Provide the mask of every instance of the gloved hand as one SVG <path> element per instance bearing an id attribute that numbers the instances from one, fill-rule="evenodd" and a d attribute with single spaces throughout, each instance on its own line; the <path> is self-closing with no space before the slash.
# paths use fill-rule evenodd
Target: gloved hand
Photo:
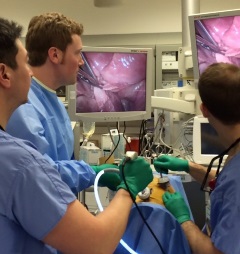
<path id="1" fill-rule="evenodd" d="M 123 174 L 124 172 L 125 179 L 133 198 L 136 199 L 137 194 L 145 189 L 149 183 L 153 180 L 153 175 L 152 170 L 149 163 L 145 161 L 143 157 L 138 157 L 137 159 L 133 160 L 127 161 L 124 167 L 123 166 L 123 160 L 119 167 L 120 169 L 122 180 L 120 184 L 117 188 L 118 190 L 122 188 L 128 191 L 128 189 L 123 179 Z"/>
<path id="2" fill-rule="evenodd" d="M 120 184 L 121 180 L 120 175 L 120 171 L 119 173 L 111 172 L 105 172 L 100 178 L 98 184 L 101 187 L 107 187 L 111 190 L 115 191 L 117 190 L 117 186 Z M 97 174 L 101 171 L 110 168 L 114 168 L 118 169 L 118 166 L 117 166 L 113 164 L 103 164 L 101 165 L 95 166 L 91 166 L 92 168 L 95 172 Z"/>
<path id="3" fill-rule="evenodd" d="M 170 211 L 180 224 L 184 223 L 183 222 L 191 220 L 190 215 L 190 213 L 188 207 L 185 202 L 183 198 L 179 192 L 169 193 L 171 192 L 165 192 L 162 197 L 163 199 L 164 204 L 168 211 Z"/>
<path id="4" fill-rule="evenodd" d="M 168 155 L 161 155 L 163 156 L 159 156 L 156 160 L 155 158 L 154 162 L 153 162 L 155 170 L 160 173 L 164 173 L 167 174 L 169 169 L 173 171 L 182 171 L 189 172 L 189 164 L 187 160 L 182 159 L 178 158 Z"/>

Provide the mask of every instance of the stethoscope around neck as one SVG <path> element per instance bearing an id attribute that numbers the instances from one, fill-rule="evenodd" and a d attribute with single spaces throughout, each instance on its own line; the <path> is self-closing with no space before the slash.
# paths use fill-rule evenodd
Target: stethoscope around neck
<path id="1" fill-rule="evenodd" d="M 208 166 L 207 171 L 204 178 L 201 186 L 201 190 L 207 192 L 211 192 L 215 187 L 216 180 L 219 174 L 219 173 L 224 156 L 233 148 L 240 142 L 240 137 L 232 143 L 228 148 L 218 155 L 213 158 Z M 213 164 L 218 158 L 219 160 L 218 166 L 216 172 L 215 179 L 211 180 L 208 187 L 206 187 L 206 183 L 210 172 L 212 168 Z"/>

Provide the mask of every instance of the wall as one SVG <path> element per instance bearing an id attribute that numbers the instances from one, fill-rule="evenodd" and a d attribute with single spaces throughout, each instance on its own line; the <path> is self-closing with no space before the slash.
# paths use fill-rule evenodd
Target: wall
<path id="1" fill-rule="evenodd" d="M 101 35 L 124 34 L 148 34 L 171 33 L 178 33 L 182 31 L 181 22 L 181 0 L 112 0 L 112 2 L 116 2 L 120 4 L 110 7 L 94 7 L 94 0 L 80 0 L 76 1 L 72 0 L 44 0 L 38 1 L 26 0 L 22 1 L 16 0 L 0 0 L 1 6 L 1 16 L 13 19 L 21 23 L 25 28 L 25 34 L 27 29 L 28 23 L 31 17 L 40 13 L 50 11 L 56 11 L 61 12 L 83 23 L 85 28 L 85 35 Z M 200 0 L 200 12 L 223 10 L 226 9 L 235 9 L 240 8 L 240 4 L 239 0 L 233 0 L 229 1 L 221 0 Z"/>

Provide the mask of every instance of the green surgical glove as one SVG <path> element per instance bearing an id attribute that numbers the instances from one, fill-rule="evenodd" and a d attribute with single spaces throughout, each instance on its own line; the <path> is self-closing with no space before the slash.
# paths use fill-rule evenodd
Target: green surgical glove
<path id="1" fill-rule="evenodd" d="M 123 188 L 124 189 L 128 191 L 128 189 L 123 179 L 123 169 L 126 182 L 128 186 L 133 198 L 135 199 L 138 193 L 144 190 L 151 181 L 153 181 L 153 175 L 152 170 L 149 163 L 145 161 L 145 159 L 141 157 L 136 158 L 138 159 L 127 161 L 124 167 L 123 166 L 123 160 L 119 167 L 121 172 L 122 180 L 120 184 L 117 189 Z"/>
<path id="2" fill-rule="evenodd" d="M 172 193 L 168 192 L 165 192 L 162 197 L 164 202 L 165 206 L 169 212 L 171 212 L 180 224 L 184 223 L 183 222 L 191 220 L 190 215 L 190 213 L 188 207 L 185 202 L 183 198 L 179 192 Z"/>
<path id="3" fill-rule="evenodd" d="M 117 190 L 117 186 L 120 184 L 121 180 L 120 175 L 119 176 L 120 172 L 119 173 L 111 172 L 105 172 L 100 178 L 98 184 L 101 187 L 107 187 L 111 190 L 115 191 Z M 97 175 L 100 171 L 111 168 L 115 168 L 118 169 L 118 166 L 117 166 L 113 164 L 101 164 L 103 165 L 95 166 L 91 166 L 92 168 L 95 172 Z"/>
<path id="4" fill-rule="evenodd" d="M 184 171 L 188 173 L 189 171 L 189 165 L 187 160 L 182 159 L 178 158 L 168 155 L 161 155 L 163 156 L 159 156 L 156 160 L 155 158 L 154 162 L 153 162 L 155 170 L 160 173 L 164 173 L 167 174 L 169 169 L 173 171 Z"/>

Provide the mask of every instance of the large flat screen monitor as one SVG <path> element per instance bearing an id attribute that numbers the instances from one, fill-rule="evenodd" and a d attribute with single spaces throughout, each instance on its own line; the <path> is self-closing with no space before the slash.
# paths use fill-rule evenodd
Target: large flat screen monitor
<path id="1" fill-rule="evenodd" d="M 217 156 L 219 154 L 225 150 L 224 146 L 222 145 L 220 141 L 217 133 L 213 127 L 211 126 L 206 118 L 200 115 L 195 117 L 194 116 L 193 129 L 193 160 L 194 162 L 199 164 L 208 165 L 213 157 Z M 224 159 L 225 160 L 227 156 L 225 156 Z M 216 163 L 218 162 L 217 160 Z"/>
<path id="2" fill-rule="evenodd" d="M 148 119 L 151 117 L 151 101 L 152 89 L 154 81 L 154 53 L 152 48 L 132 48 L 110 47 L 83 47 L 82 54 L 84 64 L 79 70 L 77 83 L 73 86 L 69 86 L 68 97 L 68 110 L 71 120 L 76 120 L 100 122 L 113 122 L 128 121 Z"/>
<path id="3" fill-rule="evenodd" d="M 189 16 L 189 21 L 191 41 L 191 45 L 193 61 L 194 77 L 196 83 L 197 83 L 201 74 L 210 64 L 218 62 L 223 62 L 232 63 L 236 65 L 240 66 L 240 10 L 226 10 L 228 11 L 223 11 L 207 13 L 194 14 Z"/>

